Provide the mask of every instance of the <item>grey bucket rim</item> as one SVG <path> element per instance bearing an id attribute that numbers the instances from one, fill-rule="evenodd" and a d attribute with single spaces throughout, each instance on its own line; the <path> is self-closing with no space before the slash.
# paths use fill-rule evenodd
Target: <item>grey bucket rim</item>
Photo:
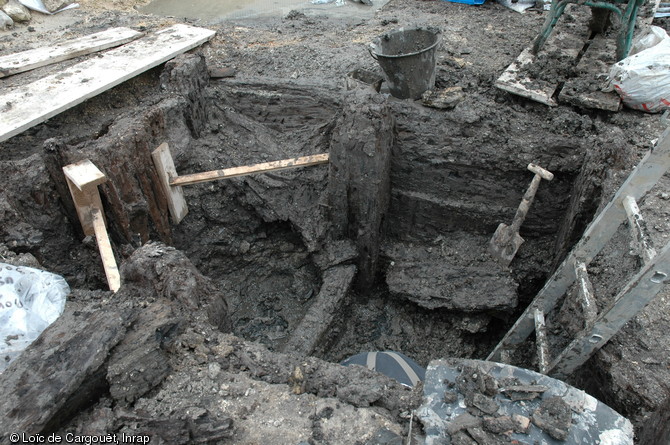
<path id="1" fill-rule="evenodd" d="M 379 46 L 373 42 L 381 38 L 381 36 L 377 36 L 370 44 L 369 42 L 368 50 L 373 58 L 376 60 L 380 56 L 386 58 L 400 58 L 414 56 L 423 53 L 432 49 L 440 43 L 441 39 L 441 30 L 437 28 L 425 27 L 419 27 L 404 28 L 404 27 L 393 30 L 386 34 L 393 34 L 410 30 L 422 30 L 432 32 L 436 35 L 436 40 L 433 44 L 420 50 L 410 53 L 395 55 L 388 55 L 379 53 L 375 50 Z"/>

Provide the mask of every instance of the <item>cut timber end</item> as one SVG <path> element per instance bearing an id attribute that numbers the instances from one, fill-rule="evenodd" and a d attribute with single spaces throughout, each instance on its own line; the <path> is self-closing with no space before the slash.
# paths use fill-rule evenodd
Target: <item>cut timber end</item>
<path id="1" fill-rule="evenodd" d="M 182 186 L 241 176 L 258 173 L 263 173 L 288 169 L 324 164 L 329 162 L 329 153 L 320 154 L 307 156 L 263 163 L 246 166 L 236 167 L 206 172 L 187 175 L 177 176 L 175 171 L 174 178 L 169 181 L 170 186 Z"/>
<path id="2" fill-rule="evenodd" d="M 100 184 L 106 182 L 107 178 L 90 160 L 86 159 L 63 167 L 63 171 L 66 176 L 78 189 L 82 191 L 87 187 L 92 187 Z"/>
<path id="3" fill-rule="evenodd" d="M 171 181 L 178 176 L 169 147 L 167 143 L 163 143 L 157 149 L 152 152 L 152 157 L 158 174 L 160 178 L 161 186 L 168 202 L 168 206 L 174 223 L 178 225 L 188 213 L 188 208 L 184 197 L 182 187 L 171 185 Z"/>
<path id="4" fill-rule="evenodd" d="M 94 236 L 95 232 L 92 220 L 91 213 L 92 208 L 102 208 L 102 206 L 97 186 L 107 180 L 106 176 L 88 159 L 62 167 L 65 175 L 67 184 L 74 202 L 83 231 L 86 236 Z"/>
<path id="5" fill-rule="evenodd" d="M 98 247 L 101 257 L 105 273 L 110 290 L 114 292 L 118 291 L 121 285 L 120 276 L 109 238 L 107 232 L 101 210 L 98 208 L 93 208 L 91 211 L 92 220 Z"/>

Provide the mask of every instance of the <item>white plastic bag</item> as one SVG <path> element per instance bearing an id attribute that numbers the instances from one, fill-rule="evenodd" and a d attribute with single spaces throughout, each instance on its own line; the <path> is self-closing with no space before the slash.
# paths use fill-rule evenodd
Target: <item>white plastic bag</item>
<path id="1" fill-rule="evenodd" d="M 41 332 L 61 315 L 64 309 L 66 298 L 70 291 L 69 286 L 63 278 L 51 273 L 28 267 L 18 267 L 0 262 L 0 373 L 4 370 L 28 345 L 38 337 Z"/>
<path id="2" fill-rule="evenodd" d="M 652 27 L 651 31 L 636 40 L 631 51 L 631 55 L 614 65 L 610 70 L 608 84 L 604 91 L 616 91 L 621 97 L 625 105 L 631 108 L 652 113 L 660 112 L 670 107 L 670 38 L 662 28 Z"/>

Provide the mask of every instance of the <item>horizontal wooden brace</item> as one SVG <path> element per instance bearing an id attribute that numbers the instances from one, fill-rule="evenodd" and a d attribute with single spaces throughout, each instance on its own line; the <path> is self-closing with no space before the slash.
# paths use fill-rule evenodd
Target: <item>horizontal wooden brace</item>
<path id="1" fill-rule="evenodd" d="M 170 186 L 182 186 L 236 177 L 244 176 L 257 173 L 262 173 L 329 163 L 329 153 L 320 154 L 268 162 L 245 166 L 235 167 L 193 174 L 183 175 L 170 179 Z"/>

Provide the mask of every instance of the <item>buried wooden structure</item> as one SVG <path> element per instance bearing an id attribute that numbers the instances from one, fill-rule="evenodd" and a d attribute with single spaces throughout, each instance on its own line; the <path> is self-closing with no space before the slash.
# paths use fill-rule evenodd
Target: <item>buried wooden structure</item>
<path id="1" fill-rule="evenodd" d="M 95 236 L 110 290 L 117 292 L 120 287 L 120 276 L 107 231 L 100 197 L 98 189 L 98 185 L 107 181 L 106 175 L 99 170 L 89 159 L 65 166 L 63 171 L 85 235 L 90 236 Z"/>
<path id="2" fill-rule="evenodd" d="M 155 166 L 161 181 L 161 186 L 168 201 L 168 206 L 174 223 L 179 224 L 189 211 L 181 188 L 183 186 L 259 173 L 263 173 L 329 163 L 329 154 L 325 153 L 262 163 L 245 166 L 235 167 L 179 176 L 177 172 L 167 143 L 162 143 L 152 154 Z"/>

